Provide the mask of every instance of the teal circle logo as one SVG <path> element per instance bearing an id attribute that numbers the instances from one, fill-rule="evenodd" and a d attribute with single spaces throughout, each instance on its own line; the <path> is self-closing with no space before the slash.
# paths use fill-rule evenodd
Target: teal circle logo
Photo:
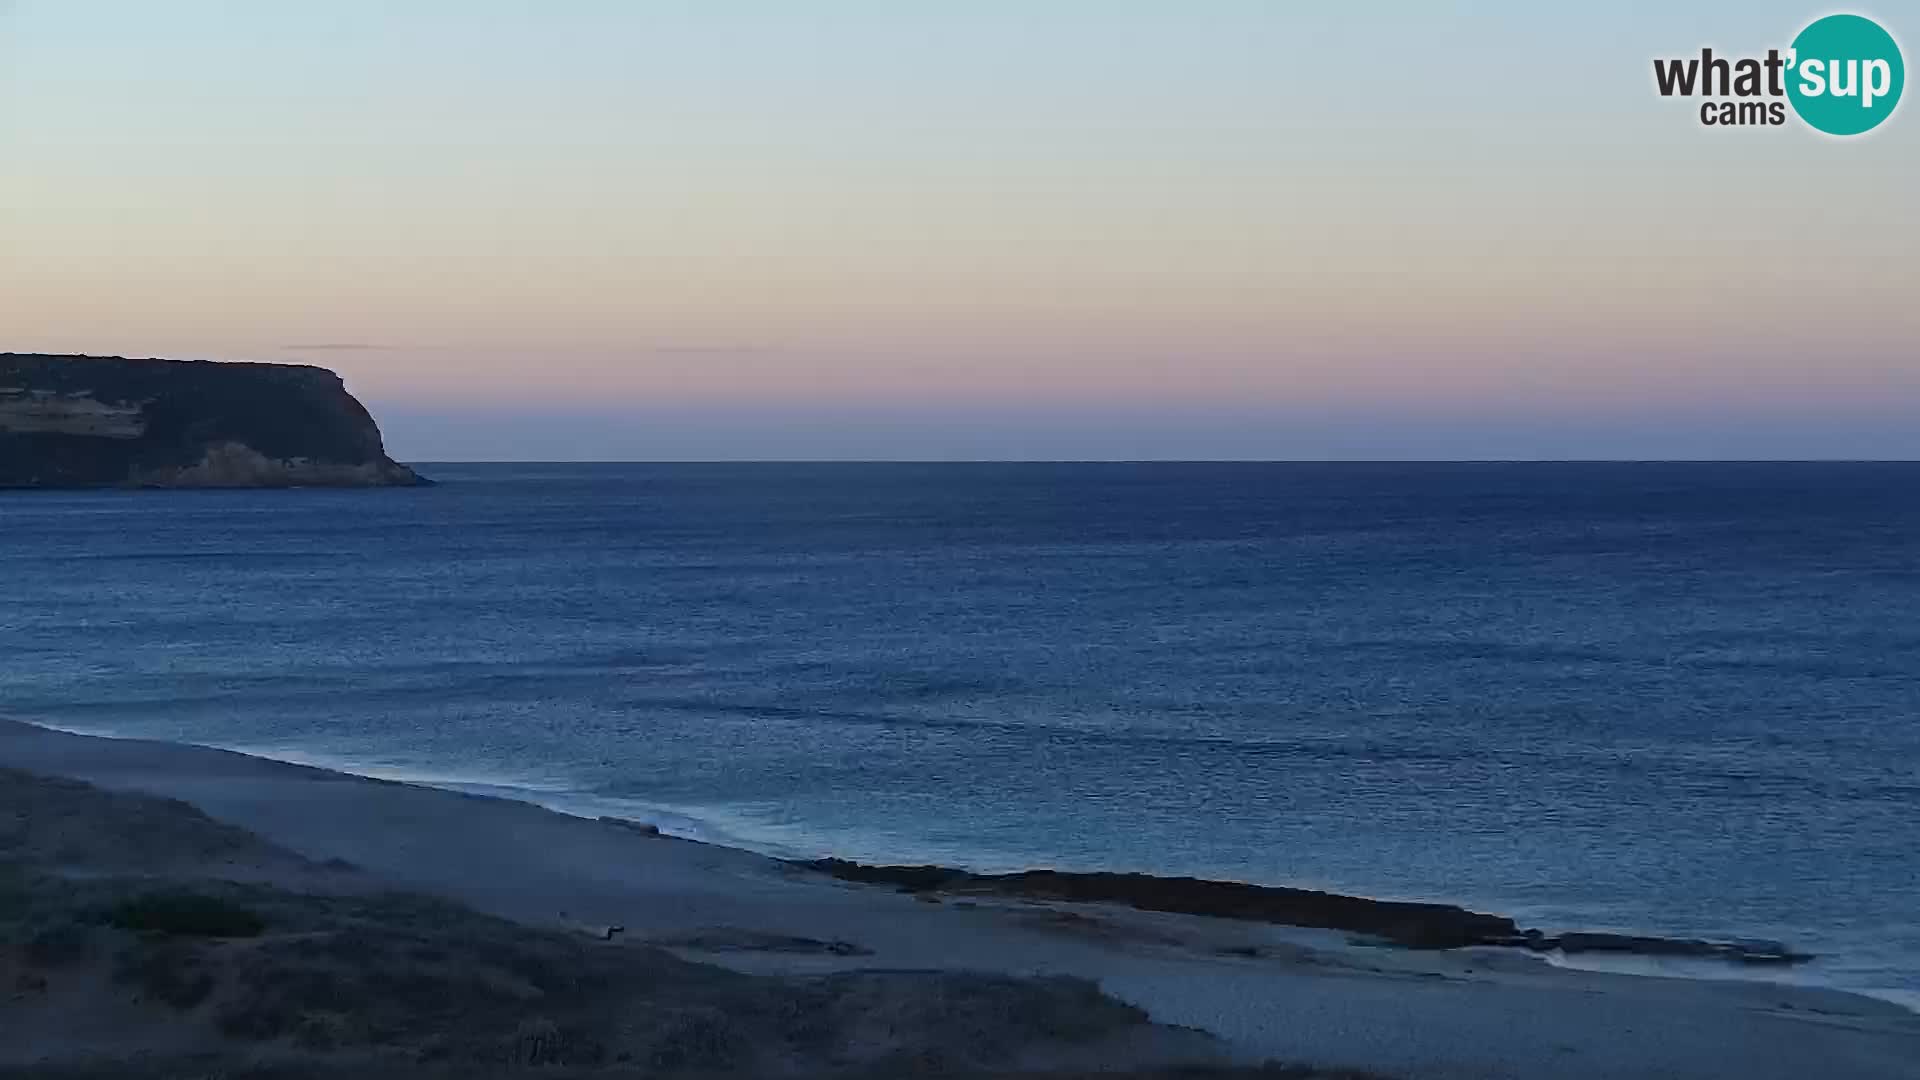
<path id="1" fill-rule="evenodd" d="M 1904 85 L 1904 62 L 1897 43 L 1882 26 L 1870 19 L 1849 13 L 1823 17 L 1803 29 L 1792 43 L 1788 96 L 1794 110 L 1809 126 L 1831 135 L 1850 136 L 1865 133 L 1885 121 L 1898 105 Z"/>

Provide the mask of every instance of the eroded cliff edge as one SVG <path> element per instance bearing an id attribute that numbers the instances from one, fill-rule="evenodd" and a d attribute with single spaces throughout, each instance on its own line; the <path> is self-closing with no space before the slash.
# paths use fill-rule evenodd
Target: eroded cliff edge
<path id="1" fill-rule="evenodd" d="M 387 456 L 376 422 L 333 371 L 311 366 L 0 353 L 0 488 L 175 487 L 412 486 L 430 482 Z"/>

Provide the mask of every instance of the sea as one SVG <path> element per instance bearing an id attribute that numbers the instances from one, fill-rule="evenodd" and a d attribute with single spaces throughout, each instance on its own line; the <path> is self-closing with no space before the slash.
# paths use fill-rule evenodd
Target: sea
<path id="1" fill-rule="evenodd" d="M 1633 961 L 1652 973 L 1815 981 L 1920 1006 L 1920 463 L 876 464 L 812 464 L 423 464 L 436 487 L 387 490 L 0 492 L 0 714 L 70 730 L 191 742 L 659 823 L 670 832 L 782 854 L 1004 869 L 1039 866 L 1178 874 L 1465 904 L 1543 927 L 1782 940 L 1820 957 L 1791 971 Z"/>

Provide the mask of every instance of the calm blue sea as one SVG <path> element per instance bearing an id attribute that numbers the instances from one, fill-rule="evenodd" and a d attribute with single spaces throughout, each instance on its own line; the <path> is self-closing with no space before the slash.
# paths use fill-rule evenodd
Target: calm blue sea
<path id="1" fill-rule="evenodd" d="M 782 852 L 972 865 L 1137 869 L 1470 903 L 1544 925 L 1781 938 L 1828 955 L 1798 976 L 1920 1001 L 1920 464 L 1159 464 L 769 465 L 437 465 L 437 488 L 374 492 L 0 493 L 0 713 L 72 729 L 187 740 L 662 821 L 678 831 Z"/>

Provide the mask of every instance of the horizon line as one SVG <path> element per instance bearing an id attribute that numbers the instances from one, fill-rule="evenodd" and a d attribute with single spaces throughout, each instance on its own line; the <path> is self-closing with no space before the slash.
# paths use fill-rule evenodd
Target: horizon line
<path id="1" fill-rule="evenodd" d="M 1312 458 L 1032 458 L 736 458 L 566 459 L 411 459 L 405 463 L 411 466 L 478 465 L 783 465 L 808 464 L 885 465 L 1423 465 L 1551 465 L 1584 464 L 1757 465 L 1918 465 L 1920 458 L 1835 458 Z"/>

